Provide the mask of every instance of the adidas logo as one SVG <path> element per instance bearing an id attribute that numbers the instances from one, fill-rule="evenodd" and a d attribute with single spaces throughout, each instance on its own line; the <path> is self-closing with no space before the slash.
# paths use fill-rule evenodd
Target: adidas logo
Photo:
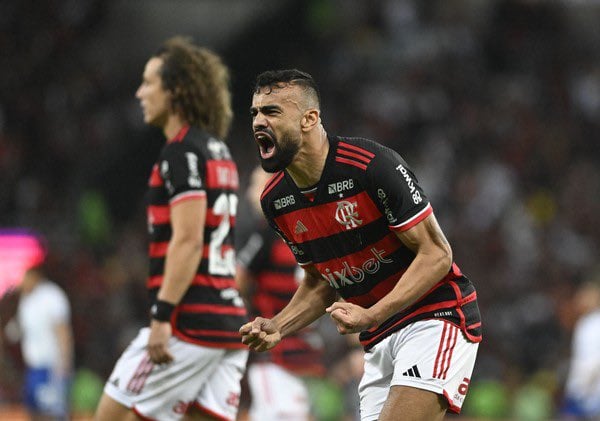
<path id="1" fill-rule="evenodd" d="M 296 224 L 294 232 L 297 234 L 303 233 L 308 231 L 307 227 L 299 220 L 298 220 Z"/>
<path id="2" fill-rule="evenodd" d="M 418 369 L 416 365 L 415 365 L 403 373 L 401 374 L 404 376 L 421 378 L 421 376 Z"/>

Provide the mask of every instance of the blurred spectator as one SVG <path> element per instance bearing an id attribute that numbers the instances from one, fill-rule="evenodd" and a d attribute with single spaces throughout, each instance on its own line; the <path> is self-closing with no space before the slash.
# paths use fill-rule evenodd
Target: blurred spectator
<path id="1" fill-rule="evenodd" d="M 600 419 L 600 273 L 596 273 L 593 277 L 578 288 L 574 302 L 579 317 L 573 333 L 570 367 L 565 390 L 565 413 L 571 419 L 594 420 Z"/>
<path id="2" fill-rule="evenodd" d="M 70 305 L 65 293 L 58 285 L 47 279 L 42 268 L 38 266 L 27 270 L 19 287 L 20 297 L 16 318 L 6 326 L 8 338 L 21 341 L 22 355 L 27 369 L 25 381 L 24 401 L 32 420 L 67 420 L 69 416 L 69 385 L 73 369 L 73 342 L 70 318 Z"/>

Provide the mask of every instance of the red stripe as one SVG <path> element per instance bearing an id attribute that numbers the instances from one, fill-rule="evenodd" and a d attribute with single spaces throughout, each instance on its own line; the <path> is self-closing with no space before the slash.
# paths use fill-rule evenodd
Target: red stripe
<path id="1" fill-rule="evenodd" d="M 170 199 L 169 203 L 172 206 L 185 201 L 192 200 L 200 200 L 206 198 L 206 192 L 203 190 L 189 190 L 191 191 L 184 192 L 177 195 Z"/>
<path id="2" fill-rule="evenodd" d="M 331 202 L 318 205 L 305 209 L 301 209 L 284 214 L 275 218 L 275 222 L 283 232 L 286 237 L 296 243 L 300 243 L 336 234 L 347 231 L 346 226 L 340 223 L 331 223 L 335 218 L 339 202 Z M 364 190 L 363 192 L 343 200 L 356 204 L 355 209 L 358 215 L 358 219 L 362 221 L 360 226 L 364 226 L 380 218 L 382 214 Z M 306 226 L 307 231 L 299 233 L 295 233 L 295 227 L 298 219 Z"/>
<path id="3" fill-rule="evenodd" d="M 338 144 L 339 147 L 342 147 L 353 150 L 362 154 L 370 158 L 376 157 L 375 156 L 375 154 L 360 147 L 341 141 Z"/>
<path id="4" fill-rule="evenodd" d="M 437 378 L 438 365 L 442 351 L 447 329 L 449 325 L 448 323 L 444 322 L 443 327 L 442 333 L 437 353 L 435 362 L 434 367 L 433 378 Z"/>
<path id="5" fill-rule="evenodd" d="M 159 170 L 158 165 L 155 164 L 152 169 L 152 171 L 149 180 L 149 186 L 152 187 L 159 187 L 164 185 L 164 181 L 160 175 L 160 171 Z"/>
<path id="6" fill-rule="evenodd" d="M 149 257 L 152 258 L 158 258 L 166 256 L 166 254 L 168 247 L 169 243 L 168 241 L 166 242 L 153 242 L 149 244 Z"/>
<path id="7" fill-rule="evenodd" d="M 395 273 L 389 277 L 382 281 L 377 284 L 372 290 L 365 294 L 348 298 L 346 300 L 354 304 L 359 305 L 362 307 L 369 307 L 373 305 L 378 301 L 384 296 L 388 294 L 396 285 L 404 272 L 404 269 L 402 271 Z"/>
<path id="8" fill-rule="evenodd" d="M 454 329 L 453 342 L 451 346 L 447 361 L 447 365 L 446 368 L 443 373 L 443 379 L 446 379 L 449 368 L 450 368 L 453 352 L 456 346 L 459 329 L 456 326 Z"/>
<path id="9" fill-rule="evenodd" d="M 476 343 L 481 342 L 482 338 L 482 334 L 477 336 L 470 333 L 468 331 L 465 326 L 466 323 L 465 316 L 461 308 L 459 307 L 460 308 L 456 308 L 456 310 L 458 314 L 461 321 L 460 323 L 463 332 L 469 341 Z"/>
<path id="10" fill-rule="evenodd" d="M 461 407 L 458 406 L 454 404 L 454 403 L 446 391 L 445 389 L 443 392 L 443 396 L 444 396 L 448 403 L 449 408 L 448 408 L 450 412 L 457 413 L 455 414 L 460 414 L 461 410 Z"/>
<path id="11" fill-rule="evenodd" d="M 431 214 L 432 214 L 433 210 L 430 204 L 426 204 L 428 205 L 422 210 L 414 216 L 410 218 L 406 221 L 400 224 L 390 227 L 393 229 L 400 232 L 405 231 L 413 227 L 425 219 Z"/>
<path id="12" fill-rule="evenodd" d="M 270 254 L 271 260 L 273 264 L 285 267 L 296 267 L 296 260 L 293 253 L 290 249 L 283 241 L 279 239 L 273 243 Z"/>
<path id="13" fill-rule="evenodd" d="M 481 326 L 483 324 L 480 322 L 479 322 L 466 326 L 466 329 L 469 330 L 475 329 Z"/>
<path id="14" fill-rule="evenodd" d="M 222 421 L 232 421 L 227 417 L 217 413 L 205 407 L 200 405 L 197 401 L 194 401 L 193 406 L 198 410 L 208 415 L 217 420 Z"/>
<path id="15" fill-rule="evenodd" d="M 206 187 L 210 189 L 232 189 L 237 190 L 239 186 L 239 179 L 236 164 L 230 160 L 206 160 Z"/>
<path id="16" fill-rule="evenodd" d="M 142 421 L 157 421 L 152 418 L 150 418 L 140 413 L 138 409 L 134 406 L 133 405 L 132 410 Z"/>
<path id="17" fill-rule="evenodd" d="M 446 365 L 449 363 L 448 358 L 448 354 L 452 346 L 452 342 L 454 338 L 456 331 L 456 327 L 453 325 L 451 325 L 448 337 L 446 339 L 446 343 L 444 351 L 442 355 L 442 358 L 440 370 L 438 373 L 438 378 L 443 379 L 443 374 L 446 370 Z"/>
<path id="18" fill-rule="evenodd" d="M 339 154 L 344 155 L 347 157 L 354 158 L 366 164 L 369 164 L 371 160 L 370 158 L 367 158 L 362 155 L 341 149 L 338 149 L 337 152 Z"/>
<path id="19" fill-rule="evenodd" d="M 170 207 L 167 205 L 152 205 L 147 207 L 147 211 L 148 221 L 153 225 L 157 225 L 170 223 Z"/>
<path id="20" fill-rule="evenodd" d="M 366 341 L 361 341 L 362 346 L 366 346 L 376 340 L 382 336 L 386 334 L 396 326 L 404 322 L 409 319 L 417 316 L 421 314 L 437 310 L 451 308 L 455 308 L 458 304 L 457 300 L 449 300 L 424 306 L 410 313 L 374 337 Z M 377 327 L 375 327 L 370 330 L 373 331 L 377 329 Z"/>
<path id="21" fill-rule="evenodd" d="M 216 348 L 235 349 L 247 349 L 247 345 L 241 343 L 241 339 L 239 342 L 220 342 L 209 340 L 204 340 L 192 337 L 188 335 L 181 331 L 174 328 L 173 335 L 185 342 L 196 344 L 204 346 Z"/>
<path id="22" fill-rule="evenodd" d="M 257 277 L 257 283 L 260 289 L 271 292 L 280 293 L 293 293 L 298 287 L 293 274 L 285 274 L 274 272 L 262 271 Z"/>
<path id="23" fill-rule="evenodd" d="M 208 208 L 206 215 L 205 225 L 209 227 L 218 227 L 221 223 L 225 215 L 215 214 L 213 208 Z M 230 226 L 235 226 L 236 221 L 236 217 L 233 215 L 229 215 L 229 220 Z"/>
<path id="24" fill-rule="evenodd" d="M 194 278 L 191 283 L 191 285 L 198 286 L 205 286 L 212 287 L 217 289 L 236 288 L 237 284 L 233 278 L 223 278 L 213 277 L 209 275 L 198 274 Z M 163 278 L 165 278 L 161 275 L 148 278 L 147 287 L 151 289 L 162 286 Z"/>
<path id="25" fill-rule="evenodd" d="M 167 141 L 169 142 L 166 143 L 177 142 L 181 142 L 187 134 L 190 128 L 190 126 L 186 125 L 187 126 L 182 127 L 175 137 Z"/>
<path id="26" fill-rule="evenodd" d="M 353 160 L 340 157 L 336 157 L 335 160 L 335 161 L 351 165 L 359 168 L 363 170 L 367 170 L 367 166 L 359 162 Z"/>
<path id="27" fill-rule="evenodd" d="M 228 306 L 211 304 L 182 304 L 178 306 L 179 312 L 196 313 L 201 313 L 218 314 L 227 315 L 244 316 L 247 314 L 245 308 L 241 307 Z"/>
<path id="28" fill-rule="evenodd" d="M 185 332 L 192 335 L 204 336 L 225 337 L 240 337 L 239 332 L 223 331 L 212 330 L 194 329 L 185 329 Z"/>
<path id="29" fill-rule="evenodd" d="M 277 173 L 267 182 L 264 190 L 260 197 L 261 201 L 266 194 L 267 194 L 280 182 L 284 175 L 284 171 L 280 171 L 282 172 Z"/>

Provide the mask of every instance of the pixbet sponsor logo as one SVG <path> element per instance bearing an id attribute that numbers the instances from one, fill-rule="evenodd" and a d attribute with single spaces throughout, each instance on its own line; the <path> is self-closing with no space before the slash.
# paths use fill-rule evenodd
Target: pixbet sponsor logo
<path id="1" fill-rule="evenodd" d="M 336 289 L 339 289 L 345 286 L 352 285 L 360 283 L 364 280 L 366 275 L 371 275 L 377 273 L 380 269 L 382 264 L 394 263 L 392 259 L 384 257 L 385 250 L 378 250 L 374 247 L 370 249 L 372 256 L 361 263 L 360 267 L 352 266 L 346 261 L 342 262 L 342 266 L 339 270 L 335 269 L 325 268 L 324 271 L 326 273 L 321 273 L 324 279 L 328 281 L 331 286 Z"/>

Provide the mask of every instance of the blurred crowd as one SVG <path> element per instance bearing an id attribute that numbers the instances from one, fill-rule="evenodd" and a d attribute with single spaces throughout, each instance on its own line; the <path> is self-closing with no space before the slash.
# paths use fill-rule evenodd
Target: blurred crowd
<path id="1" fill-rule="evenodd" d="M 232 70 L 236 117 L 229 141 L 244 181 L 256 163 L 248 113 L 253 78 L 258 71 L 279 67 L 297 67 L 312 74 L 321 87 L 323 119 L 332 134 L 369 137 L 398 150 L 412 166 L 430 198 L 441 225 L 453 247 L 455 260 L 477 286 L 485 333 L 464 414 L 491 418 L 548 419 L 560 413 L 573 327 L 578 315 L 572 301 L 578 285 L 598 273 L 600 194 L 600 52 L 600 3 L 592 1 L 474 0 L 447 1 L 389 0 L 293 0 L 277 15 L 251 29 L 221 51 Z M 147 324 L 145 232 L 143 193 L 151 165 L 161 145 L 161 134 L 145 128 L 134 95 L 143 68 L 123 68 L 106 57 L 107 48 L 98 48 L 98 34 L 109 17 L 107 2 L 99 0 L 1 1 L 0 7 L 0 227 L 26 226 L 37 229 L 48 237 L 50 277 L 64 288 L 72 305 L 76 367 L 86 383 L 101 387 L 118 355 L 140 326 Z M 20 364 L 18 347 L 5 343 L 0 354 L 0 403 L 19 401 Z M 356 375 L 337 366 L 326 380 L 315 387 L 322 401 L 325 386 L 334 400 L 354 401 Z M 15 309 L 16 296 L 9 295 L 0 300 L 0 324 L 4 325 Z M 339 362 L 353 347 L 336 338 L 327 358 Z M 328 340 L 337 336 L 327 325 L 322 329 Z M 82 396 L 81 411 L 94 403 Z M 328 403 L 321 403 L 325 415 Z"/>

